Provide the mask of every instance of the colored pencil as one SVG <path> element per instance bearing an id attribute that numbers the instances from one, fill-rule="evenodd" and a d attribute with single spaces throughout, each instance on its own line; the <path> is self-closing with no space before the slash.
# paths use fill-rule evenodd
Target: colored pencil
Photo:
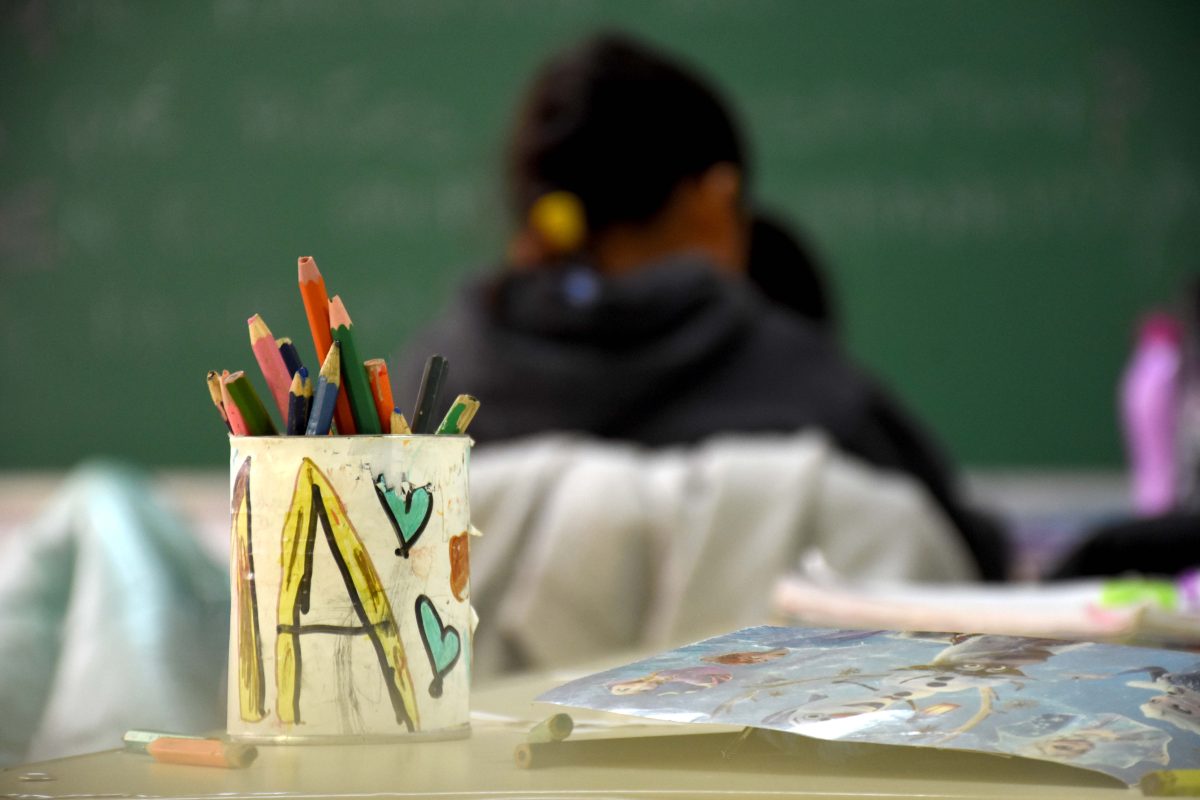
<path id="1" fill-rule="evenodd" d="M 407 420 L 399 408 L 395 408 L 391 414 L 389 432 L 394 435 L 407 435 L 412 433 L 411 429 Z"/>
<path id="2" fill-rule="evenodd" d="M 229 394 L 244 420 L 248 434 L 254 436 L 278 434 L 278 430 L 250 381 L 243 371 L 231 372 L 224 382 Z"/>
<path id="3" fill-rule="evenodd" d="M 329 322 L 329 300 L 325 283 L 314 258 L 306 256 L 298 259 L 299 287 L 313 339 L 318 362 L 324 363 L 332 342 L 332 334 Z M 348 399 L 344 392 L 339 392 L 334 418 L 339 434 L 348 435 L 356 433 L 353 416 Z"/>
<path id="4" fill-rule="evenodd" d="M 147 747 L 149 743 L 161 738 L 203 740 L 207 737 L 197 735 L 165 732 L 148 730 L 127 730 L 123 736 L 124 749 L 128 752 L 148 754 Z"/>
<path id="5" fill-rule="evenodd" d="M 282 419 L 286 421 L 288 413 L 288 390 L 292 377 L 289 372 L 273 336 L 260 315 L 254 314 L 248 321 L 250 341 L 257 361 Z"/>
<path id="6" fill-rule="evenodd" d="M 146 751 L 157 761 L 166 763 L 229 768 L 233 769 L 244 768 L 254 761 L 258 754 L 255 746 L 226 742 L 216 739 L 203 739 L 160 737 L 146 744 Z"/>
<path id="7" fill-rule="evenodd" d="M 302 389 L 305 406 L 305 419 L 307 420 L 311 413 L 314 390 L 314 383 L 312 378 L 308 373 L 307 368 L 301 368 L 301 373 L 303 376 L 303 384 Z M 306 431 L 307 425 L 305 425 L 304 429 L 300 430 L 302 434 Z"/>
<path id="8" fill-rule="evenodd" d="M 467 428 L 478 410 L 480 403 L 475 397 L 465 394 L 459 394 L 447 413 L 437 431 L 438 435 L 453 435 L 464 434 Z"/>
<path id="9" fill-rule="evenodd" d="M 556 713 L 533 727 L 526 736 L 526 742 L 534 743 L 560 742 L 568 738 L 574 729 L 574 721 L 568 713 Z"/>
<path id="10" fill-rule="evenodd" d="M 448 368 L 447 361 L 442 356 L 434 354 L 428 359 L 420 382 L 412 426 L 413 434 L 427 434 L 433 431 L 433 414 Z"/>
<path id="11" fill-rule="evenodd" d="M 329 315 L 332 338 L 341 344 L 342 384 L 344 393 L 348 395 L 356 432 L 367 435 L 382 433 L 379 416 L 376 411 L 369 380 L 356 344 L 353 323 L 340 297 L 335 295 L 329 302 Z"/>
<path id="12" fill-rule="evenodd" d="M 240 436 L 249 435 L 249 430 L 240 411 L 230 395 L 227 384 L 230 374 L 228 370 L 223 370 L 221 377 L 221 389 L 223 406 L 226 412 L 232 433 Z"/>
<path id="13" fill-rule="evenodd" d="M 305 380 L 307 376 L 307 370 L 302 367 L 292 378 L 289 390 L 289 400 L 286 430 L 287 435 L 303 435 L 307 427 L 308 410 L 304 393 Z"/>
<path id="14" fill-rule="evenodd" d="M 1200 769 L 1174 769 L 1172 770 L 1160 770 L 1148 773 L 1142 776 L 1139 782 L 1139 786 L 1144 796 L 1164 796 L 1193 797 L 1200 796 Z"/>
<path id="15" fill-rule="evenodd" d="M 224 407 L 221 389 L 221 379 L 217 372 L 209 370 L 206 377 L 206 382 L 210 395 L 211 399 L 224 423 L 228 431 L 232 433 L 233 430 Z"/>
<path id="16" fill-rule="evenodd" d="M 305 435 L 324 435 L 329 433 L 333 417 L 340 385 L 340 344 L 335 342 L 322 365 L 313 395 L 313 399 Z"/>
<path id="17" fill-rule="evenodd" d="M 292 339 L 288 337 L 276 338 L 276 344 L 278 348 L 290 375 L 294 376 L 299 369 L 304 366 L 297 349 L 294 344 Z"/>
<path id="18" fill-rule="evenodd" d="M 326 357 L 332 341 L 328 323 L 328 300 L 325 283 L 314 258 L 307 256 L 298 258 L 298 272 L 299 286 L 302 299 L 318 359 L 323 362 Z"/>
<path id="19" fill-rule="evenodd" d="M 382 432 L 392 432 L 390 427 L 392 414 L 394 407 L 393 395 L 385 359 L 369 359 L 363 363 L 367 373 L 374 404 Z"/>

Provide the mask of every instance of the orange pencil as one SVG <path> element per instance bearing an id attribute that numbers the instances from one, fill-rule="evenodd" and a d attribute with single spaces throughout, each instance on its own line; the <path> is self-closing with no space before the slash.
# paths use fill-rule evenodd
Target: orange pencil
<path id="1" fill-rule="evenodd" d="M 391 431 L 391 422 L 394 405 L 390 380 L 385 359 L 369 359 L 364 362 L 370 385 L 372 395 L 382 431 L 386 433 L 390 432 L 399 433 L 399 431 Z"/>
<path id="2" fill-rule="evenodd" d="M 332 342 L 328 321 L 328 300 L 325 283 L 315 260 L 310 256 L 298 258 L 299 288 L 315 347 L 318 362 L 324 361 Z"/>
<path id="3" fill-rule="evenodd" d="M 221 390 L 222 402 L 227 418 L 228 423 L 233 434 L 241 436 L 249 435 L 249 431 L 240 411 L 230 395 L 227 386 L 227 380 L 230 374 L 229 370 L 223 370 L 221 377 Z"/>
<path id="4" fill-rule="evenodd" d="M 298 269 L 299 287 L 313 339 L 318 363 L 324 363 L 332 343 L 332 336 L 329 321 L 329 300 L 324 280 L 313 257 L 307 256 L 298 258 Z M 334 413 L 334 419 L 339 435 L 349 435 L 357 432 L 346 392 L 340 392 L 338 397 Z"/>
<path id="5" fill-rule="evenodd" d="M 248 766 L 257 756 L 257 749 L 252 746 L 229 743 L 214 739 L 205 739 L 161 737 L 146 744 L 146 751 L 157 761 L 166 763 L 229 768 L 242 768 Z"/>

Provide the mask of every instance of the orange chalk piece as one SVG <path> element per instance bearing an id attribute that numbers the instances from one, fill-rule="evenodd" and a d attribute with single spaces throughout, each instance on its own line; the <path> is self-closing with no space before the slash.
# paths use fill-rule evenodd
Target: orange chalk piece
<path id="1" fill-rule="evenodd" d="M 157 761 L 165 763 L 238 769 L 248 766 L 257 756 L 257 748 L 253 746 L 234 744 L 214 739 L 203 739 L 160 737 L 146 744 L 146 751 Z"/>

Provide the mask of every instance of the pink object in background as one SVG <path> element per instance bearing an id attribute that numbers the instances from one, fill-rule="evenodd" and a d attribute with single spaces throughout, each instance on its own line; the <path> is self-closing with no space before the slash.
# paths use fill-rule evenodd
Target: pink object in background
<path id="1" fill-rule="evenodd" d="M 1182 333 L 1180 324 L 1167 313 L 1152 313 L 1142 320 L 1134 351 L 1123 375 L 1121 386 L 1121 414 L 1131 472 L 1134 509 L 1137 513 L 1150 516 L 1167 512 L 1176 505 L 1178 485 L 1176 449 L 1182 357 Z"/>

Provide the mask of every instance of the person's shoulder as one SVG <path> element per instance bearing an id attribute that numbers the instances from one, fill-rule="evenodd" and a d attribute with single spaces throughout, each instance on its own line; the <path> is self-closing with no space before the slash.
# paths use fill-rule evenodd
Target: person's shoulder
<path id="1" fill-rule="evenodd" d="M 772 301 L 751 285 L 743 289 L 749 309 L 748 317 L 752 320 L 753 336 L 760 346 L 785 354 L 790 353 L 829 363 L 853 372 L 858 371 L 839 341 L 824 327 L 788 307 Z"/>

